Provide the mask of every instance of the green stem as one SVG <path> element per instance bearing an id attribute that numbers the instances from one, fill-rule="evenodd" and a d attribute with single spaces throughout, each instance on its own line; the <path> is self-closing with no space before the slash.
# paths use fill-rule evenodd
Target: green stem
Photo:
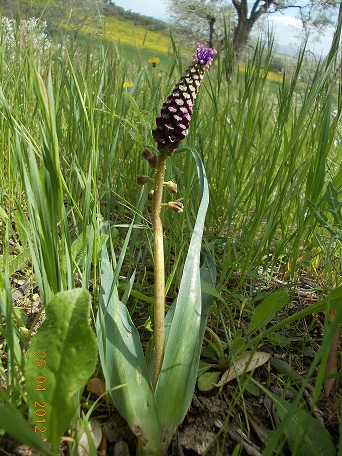
<path id="1" fill-rule="evenodd" d="M 160 215 L 163 191 L 164 175 L 165 177 L 166 154 L 161 153 L 157 158 L 152 210 L 152 219 L 154 242 L 154 279 L 155 283 L 154 310 L 154 327 L 155 349 L 154 359 L 153 388 L 155 389 L 160 373 L 163 360 L 164 350 L 164 340 L 165 336 L 164 329 L 165 305 L 165 280 L 164 257 L 163 228 Z"/>

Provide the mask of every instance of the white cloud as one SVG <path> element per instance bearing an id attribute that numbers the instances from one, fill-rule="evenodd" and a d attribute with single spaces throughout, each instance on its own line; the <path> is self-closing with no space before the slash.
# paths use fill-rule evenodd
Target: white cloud
<path id="1" fill-rule="evenodd" d="M 268 16 L 270 24 L 272 21 L 277 28 L 278 24 L 280 26 L 291 26 L 300 29 L 302 28 L 302 24 L 300 20 L 300 19 L 291 16 L 285 15 L 277 16 L 273 15 L 271 16 L 272 15 Z"/>
<path id="2" fill-rule="evenodd" d="M 268 21 L 269 27 L 273 30 L 275 37 L 276 44 L 283 45 L 281 46 L 299 47 L 304 37 L 302 25 L 300 19 L 287 15 L 268 15 Z M 320 32 L 319 34 L 311 31 L 306 49 L 313 52 L 317 55 L 326 55 L 330 48 L 333 35 L 333 29 L 327 29 L 324 33 Z"/>

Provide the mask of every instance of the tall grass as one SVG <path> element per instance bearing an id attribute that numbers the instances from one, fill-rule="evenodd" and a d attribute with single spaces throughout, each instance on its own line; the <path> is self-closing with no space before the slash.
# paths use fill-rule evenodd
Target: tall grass
<path id="1" fill-rule="evenodd" d="M 261 62 L 270 58 L 263 54 L 270 52 L 258 46 L 253 59 L 247 66 L 244 76 L 238 76 L 237 85 L 233 80 L 217 82 L 213 76 L 194 119 L 189 140 L 191 146 L 201 149 L 206 163 L 213 197 L 207 223 L 211 233 L 227 241 L 224 253 L 232 256 L 230 271 L 237 269 L 242 277 L 260 265 L 268 267 L 276 265 L 279 260 L 287 260 L 291 276 L 305 261 L 308 265 L 312 259 L 313 234 L 317 228 L 310 206 L 310 202 L 320 205 L 327 183 L 335 181 L 340 172 L 337 130 L 341 107 L 338 97 L 333 62 L 327 65 L 323 62 L 318 65 L 312 80 L 305 88 L 300 88 L 299 77 L 305 51 L 299 55 L 297 68 L 290 78 L 285 72 L 277 97 L 273 96 L 267 78 L 267 62 L 262 75 L 260 71 Z"/>
<path id="2" fill-rule="evenodd" d="M 6 380 L 8 399 L 17 403 L 25 401 L 18 372 L 23 364 L 22 346 L 27 346 L 29 340 L 20 329 L 12 306 L 11 295 L 14 273 L 23 276 L 30 271 L 38 285 L 42 309 L 56 292 L 79 286 L 92 290 L 94 315 L 98 305 L 99 254 L 104 241 L 100 228 L 102 220 L 110 220 L 115 227 L 114 247 L 119 250 L 139 200 L 135 178 L 138 173 L 150 171 L 140 155 L 144 147 L 153 147 L 151 132 L 161 104 L 180 75 L 182 64 L 179 51 L 170 59 L 168 71 L 161 76 L 146 62 L 133 65 L 116 49 L 89 49 L 86 53 L 64 42 L 42 54 L 35 53 L 32 41 L 9 52 L 4 33 L 0 45 L 0 135 L 2 180 L 0 186 L 1 257 L 1 313 L 0 330 L 8 362 L 0 374 Z M 325 292 L 337 286 L 340 275 L 338 259 L 341 253 L 340 239 L 329 234 L 316 215 L 322 212 L 331 222 L 330 201 L 326 193 L 329 183 L 340 196 L 342 182 L 341 153 L 341 74 L 337 72 L 335 58 L 319 64 L 310 82 L 304 86 L 299 84 L 300 72 L 304 64 L 304 53 L 299 54 L 297 67 L 293 74 L 284 73 L 276 97 L 267 77 L 271 51 L 260 45 L 243 73 L 227 71 L 225 57 L 219 54 L 216 65 L 198 98 L 189 135 L 185 144 L 199 151 L 207 169 L 211 198 L 206 224 L 206 244 L 216 259 L 219 276 L 217 289 L 229 303 L 228 289 L 232 286 L 237 294 L 247 278 L 257 277 L 260 267 L 270 275 L 276 270 L 281 279 L 296 278 L 301 272 L 312 276 Z M 181 266 L 184 259 L 183 246 L 190 236 L 199 199 L 190 157 L 185 153 L 178 153 L 165 178 L 177 181 L 186 212 L 172 226 L 168 213 L 164 213 L 165 245 L 169 280 L 167 286 L 171 298 L 179 281 Z M 131 296 L 150 303 L 151 229 L 144 215 L 151 210 L 145 196 L 145 205 L 139 205 L 140 220 L 131 238 L 134 242 L 127 251 L 123 271 L 128 280 L 134 271 L 136 281 Z M 130 90 L 123 87 L 126 80 L 134 82 Z M 136 271 L 135 258 L 142 259 Z"/>

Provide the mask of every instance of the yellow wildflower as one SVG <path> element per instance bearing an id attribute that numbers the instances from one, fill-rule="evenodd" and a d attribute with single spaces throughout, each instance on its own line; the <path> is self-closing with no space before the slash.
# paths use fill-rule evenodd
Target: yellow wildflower
<path id="1" fill-rule="evenodd" d="M 130 81 L 125 81 L 123 84 L 123 88 L 130 89 L 133 85 L 134 84 Z"/>
<path id="2" fill-rule="evenodd" d="M 160 58 L 156 57 L 151 57 L 148 61 L 151 65 L 152 63 L 152 67 L 156 67 L 156 65 L 160 62 Z"/>

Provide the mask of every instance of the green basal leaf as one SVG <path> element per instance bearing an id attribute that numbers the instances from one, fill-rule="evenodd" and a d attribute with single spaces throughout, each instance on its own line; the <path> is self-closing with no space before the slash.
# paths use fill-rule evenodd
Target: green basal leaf
<path id="1" fill-rule="evenodd" d="M 216 272 L 214 262 L 201 252 L 201 247 L 205 216 L 209 200 L 208 187 L 202 163 L 196 152 L 192 151 L 198 167 L 202 199 L 183 274 L 179 295 L 166 316 L 166 348 L 163 369 L 154 394 L 138 333 L 132 321 L 126 307 L 119 299 L 116 278 L 113 272 L 106 245 L 102 249 L 102 279 L 101 302 L 97 320 L 97 330 L 101 362 L 108 390 L 117 385 L 123 385 L 111 393 L 117 409 L 126 420 L 133 432 L 138 436 L 144 455 L 149 448 L 151 454 L 156 453 L 160 447 L 166 447 L 177 425 L 181 423 L 191 403 L 197 377 L 199 359 L 212 295 L 201 283 L 213 286 L 216 278 Z M 166 373 L 165 367 L 170 366 L 171 373 Z"/>
<path id="2" fill-rule="evenodd" d="M 213 371 L 211 372 L 207 372 L 201 375 L 198 379 L 198 389 L 203 392 L 211 391 L 212 389 L 216 388 L 216 384 L 218 383 L 219 378 L 222 374 L 221 372 L 217 371 Z"/>
<path id="3" fill-rule="evenodd" d="M 126 307 L 119 299 L 117 288 L 111 264 L 108 255 L 107 247 L 103 245 L 102 252 L 101 299 L 96 325 L 99 345 L 100 358 L 108 390 L 121 384 L 123 387 L 110 392 L 113 400 L 119 412 L 126 420 L 129 426 L 136 436 L 144 440 L 144 450 L 150 449 L 152 454 L 162 443 L 161 431 L 156 404 L 138 332 L 133 323 Z"/>
<path id="4" fill-rule="evenodd" d="M 277 291 L 266 297 L 264 301 L 256 307 L 253 312 L 250 324 L 248 330 L 248 334 L 252 333 L 256 330 L 260 330 L 272 320 L 275 314 L 285 306 L 288 300 L 288 293 L 285 291 Z"/>
<path id="5" fill-rule="evenodd" d="M 291 454 L 298 456 L 305 456 L 309 455 L 314 456 L 334 456 L 336 453 L 335 448 L 329 433 L 319 421 L 311 416 L 306 412 L 293 406 L 283 399 L 270 393 L 268 393 L 272 400 L 282 421 L 287 420 L 284 432 L 288 443 L 291 449 Z"/>
<path id="6" fill-rule="evenodd" d="M 215 364 L 209 363 L 205 361 L 201 360 L 200 359 L 198 373 L 198 377 L 199 377 L 211 369 L 215 366 Z"/>
<path id="7" fill-rule="evenodd" d="M 209 190 L 204 168 L 201 160 L 196 151 L 191 150 L 196 162 L 200 184 L 201 193 L 202 197 L 184 268 L 178 296 L 174 306 L 170 309 L 171 313 L 167 315 L 166 320 L 167 336 L 164 359 L 160 376 L 157 384 L 155 393 L 162 427 L 166 439 L 170 439 L 177 426 L 182 422 L 187 411 L 190 406 L 196 382 L 201 349 L 202 345 L 208 312 L 212 296 L 206 293 L 202 297 L 201 282 L 206 282 L 212 285 L 215 280 L 215 273 L 213 261 L 207 259 L 207 267 L 200 272 L 201 258 L 201 248 L 205 217 L 209 201 Z"/>
<path id="8" fill-rule="evenodd" d="M 97 345 L 95 336 L 88 324 L 91 300 L 89 292 L 83 289 L 74 289 L 56 294 L 46 308 L 46 318 L 30 343 L 25 370 L 27 398 L 31 420 L 36 429 L 40 429 L 44 436 L 52 446 L 54 452 L 58 449 L 61 437 L 71 423 L 79 406 L 78 399 L 78 394 L 95 369 L 97 354 Z"/>
<path id="9" fill-rule="evenodd" d="M 201 331 L 203 331 L 203 338 L 207 320 L 207 316 L 210 305 L 212 301 L 213 296 L 212 291 L 213 290 L 212 286 L 216 279 L 216 267 L 212 259 L 208 256 L 202 252 L 202 258 L 201 260 L 203 263 L 200 270 L 201 284 L 202 309 L 201 320 Z M 166 315 L 165 320 L 165 344 L 166 346 L 172 324 L 171 326 L 174 315 L 177 302 L 177 298 L 172 304 Z M 151 355 L 149 364 L 148 368 L 151 379 L 153 375 L 154 350 Z M 208 285 L 210 280 L 210 286 Z M 201 350 L 202 352 L 202 345 Z"/>

